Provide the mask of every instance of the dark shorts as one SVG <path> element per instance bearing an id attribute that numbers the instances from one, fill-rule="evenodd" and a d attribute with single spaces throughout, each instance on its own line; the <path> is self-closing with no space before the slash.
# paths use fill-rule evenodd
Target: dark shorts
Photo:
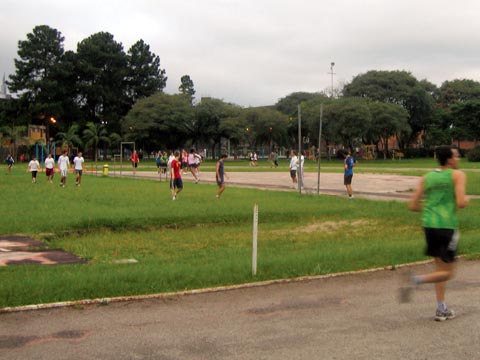
<path id="1" fill-rule="evenodd" d="M 296 177 L 296 175 L 297 171 L 295 170 L 290 170 L 290 175 L 292 179 Z"/>
<path id="2" fill-rule="evenodd" d="M 351 185 L 352 182 L 353 174 L 349 175 L 344 175 L 344 185 Z"/>
<path id="3" fill-rule="evenodd" d="M 191 168 L 198 168 L 198 164 L 189 164 L 187 165 Z"/>
<path id="4" fill-rule="evenodd" d="M 183 182 L 182 178 L 177 178 L 172 180 L 170 185 L 171 189 L 183 189 Z"/>
<path id="5" fill-rule="evenodd" d="M 218 186 L 220 186 L 224 184 L 225 183 L 224 178 L 224 176 L 220 176 L 222 177 L 216 177 L 216 181 Z"/>
<path id="6" fill-rule="evenodd" d="M 32 178 L 36 178 L 37 176 L 37 171 L 31 171 Z"/>
<path id="7" fill-rule="evenodd" d="M 54 175 L 54 169 L 52 168 L 46 168 L 46 176 L 50 176 Z"/>
<path id="8" fill-rule="evenodd" d="M 134 162 L 132 162 L 132 166 L 135 168 L 139 167 L 138 166 L 138 163 Z"/>
<path id="9" fill-rule="evenodd" d="M 443 262 L 448 263 L 454 262 L 456 260 L 458 240 L 459 240 L 459 231 L 452 229 L 446 229 L 424 228 L 425 237 L 427 248 L 426 246 L 425 254 L 433 257 L 440 258 Z"/>
<path id="10" fill-rule="evenodd" d="M 81 176 L 82 176 L 83 172 L 82 170 L 75 170 L 75 173 Z"/>

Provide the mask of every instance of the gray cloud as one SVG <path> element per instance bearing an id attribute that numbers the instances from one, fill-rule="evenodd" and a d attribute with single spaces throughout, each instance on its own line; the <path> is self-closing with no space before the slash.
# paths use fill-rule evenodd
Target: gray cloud
<path id="1" fill-rule="evenodd" d="M 456 78 L 469 78 L 479 81 L 480 53 L 480 25 L 476 18 L 480 11 L 480 3 L 475 0 L 459 0 L 454 2 L 445 0 L 405 0 L 401 2 L 390 0 L 202 0 L 185 0 L 181 1 L 159 0 L 115 1 L 3 0 L 0 21 L 4 30 L 0 35 L 0 72 L 9 75 L 14 71 L 13 60 L 17 55 L 17 44 L 37 25 L 46 24 L 62 32 L 66 49 L 75 50 L 78 42 L 99 31 L 109 31 L 127 49 L 138 39 L 143 39 L 161 59 L 161 66 L 166 69 L 168 78 L 167 93 L 177 93 L 181 75 L 188 74 L 193 78 L 198 97 L 212 96 L 244 106 L 267 105 L 294 91 L 321 91 L 330 87 L 330 61 L 336 62 L 334 82 L 336 87 L 369 70 L 408 70 L 419 79 L 426 79 L 439 85 L 444 81 Z"/>

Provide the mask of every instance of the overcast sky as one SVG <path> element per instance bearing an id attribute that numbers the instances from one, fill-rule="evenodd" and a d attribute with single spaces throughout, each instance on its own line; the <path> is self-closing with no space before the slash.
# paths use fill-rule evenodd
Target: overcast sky
<path id="1" fill-rule="evenodd" d="M 438 85 L 447 80 L 465 78 L 480 81 L 480 0 L 207 0 L 31 0 L 0 0 L 0 74 L 8 76 L 15 71 L 13 59 L 17 58 L 18 43 L 37 25 L 47 25 L 60 31 L 65 38 L 65 50 L 76 50 L 78 42 L 100 31 L 110 32 L 116 41 L 122 43 L 125 53 L 138 39 L 143 39 L 160 59 L 168 77 L 166 93 L 177 93 L 181 75 L 189 74 L 195 85 L 196 97 L 210 96 L 243 106 L 272 105 L 281 98 L 295 91 L 317 92 L 331 89 L 330 63 L 334 62 L 334 87 L 341 87 L 355 76 L 370 70 L 407 70 L 420 80 L 426 79 Z"/>

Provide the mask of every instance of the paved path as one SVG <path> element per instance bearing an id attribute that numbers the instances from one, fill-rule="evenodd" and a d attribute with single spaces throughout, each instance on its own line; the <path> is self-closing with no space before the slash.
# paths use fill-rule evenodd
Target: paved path
<path id="1" fill-rule="evenodd" d="M 400 275 L 405 269 L 382 271 L 210 293 L 114 304 L 16 313 L 0 314 L 0 359 L 18 359 L 238 359 L 332 359 L 381 360 L 438 359 L 446 360 L 479 359 L 480 353 L 480 262 L 461 261 L 456 279 L 449 284 L 448 302 L 458 313 L 457 319 L 440 322 L 432 321 L 435 304 L 432 286 L 423 286 L 416 292 L 412 304 L 397 304 L 397 291 Z M 424 264 L 416 270 L 423 270 Z"/>

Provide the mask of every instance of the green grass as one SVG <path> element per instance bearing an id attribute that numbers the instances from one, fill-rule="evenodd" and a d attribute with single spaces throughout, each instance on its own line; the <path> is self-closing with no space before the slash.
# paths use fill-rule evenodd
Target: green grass
<path id="1" fill-rule="evenodd" d="M 331 196 L 301 196 L 294 192 L 282 192 L 228 187 L 221 201 L 215 200 L 216 186 L 186 183 L 176 202 L 171 200 L 167 183 L 149 180 L 84 176 L 83 187 L 75 188 L 73 175 L 69 174 L 66 188 L 58 187 L 58 176 L 54 184 L 46 184 L 43 173 L 39 174 L 39 184 L 31 184 L 29 174 L 17 167 L 10 176 L 0 172 L 2 192 L 0 234 L 28 234 L 45 241 L 50 248 L 62 248 L 88 260 L 88 264 L 52 266 L 29 265 L 0 268 L 0 307 L 80 299 L 164 292 L 298 276 L 322 274 L 398 264 L 425 259 L 422 253 L 423 241 L 418 214 L 408 212 L 404 203 L 357 199 L 353 201 Z M 462 237 L 460 253 L 475 256 L 480 252 L 478 223 L 479 201 L 473 200 L 470 207 L 460 212 Z M 259 206 L 259 229 L 258 270 L 256 278 L 251 275 L 252 209 L 256 202 Z M 138 264 L 115 264 L 114 260 L 136 258 Z"/>

